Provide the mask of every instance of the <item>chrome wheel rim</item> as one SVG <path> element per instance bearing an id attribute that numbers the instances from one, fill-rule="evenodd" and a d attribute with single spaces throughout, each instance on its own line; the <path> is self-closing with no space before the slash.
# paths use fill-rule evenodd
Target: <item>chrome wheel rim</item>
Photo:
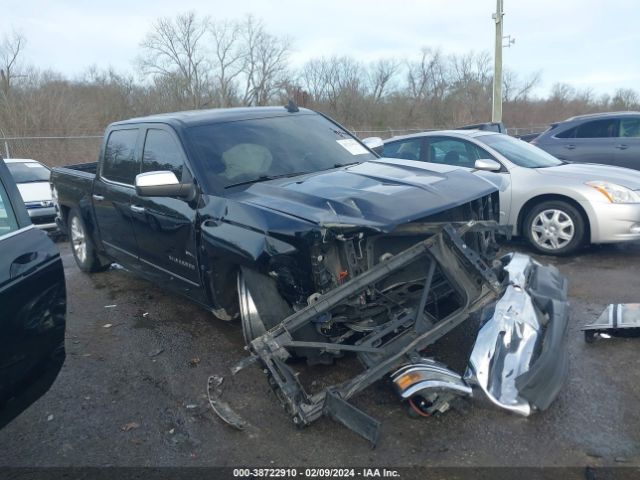
<path id="1" fill-rule="evenodd" d="M 546 250 L 557 250 L 561 249 L 570 243 L 573 239 L 575 235 L 575 226 L 573 221 L 567 213 L 561 210 L 555 209 L 549 209 L 541 212 L 535 217 L 531 225 L 531 236 L 535 244 Z"/>
<path id="2" fill-rule="evenodd" d="M 247 345 L 254 339 L 266 332 L 263 322 L 241 272 L 238 272 L 237 283 L 239 305 L 240 315 L 244 338 Z"/>
<path id="3" fill-rule="evenodd" d="M 72 247 L 76 256 L 81 263 L 85 262 L 87 254 L 86 241 L 84 232 L 82 226 L 78 217 L 74 216 L 71 221 L 71 241 Z"/>

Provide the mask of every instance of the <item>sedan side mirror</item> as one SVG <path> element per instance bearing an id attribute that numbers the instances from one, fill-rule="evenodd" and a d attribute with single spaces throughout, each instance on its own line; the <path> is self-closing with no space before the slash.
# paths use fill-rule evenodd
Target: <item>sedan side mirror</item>
<path id="1" fill-rule="evenodd" d="M 379 137 L 368 137 L 362 140 L 365 145 L 376 153 L 382 155 L 384 145 L 383 140 Z"/>
<path id="2" fill-rule="evenodd" d="M 474 168 L 478 170 L 489 171 L 495 172 L 500 171 L 502 167 L 500 163 L 494 160 L 490 159 L 479 159 L 475 161 Z"/>
<path id="3" fill-rule="evenodd" d="M 191 197 L 193 189 L 193 184 L 189 183 L 180 183 L 173 171 L 154 171 L 138 174 L 135 179 L 135 187 L 137 195 L 147 197 Z"/>

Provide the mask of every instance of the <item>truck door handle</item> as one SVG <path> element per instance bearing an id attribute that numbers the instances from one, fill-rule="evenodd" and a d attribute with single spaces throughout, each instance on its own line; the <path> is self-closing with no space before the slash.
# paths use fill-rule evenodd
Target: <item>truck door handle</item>
<path id="1" fill-rule="evenodd" d="M 564 146 L 566 147 L 564 148 L 571 150 L 575 149 L 577 147 L 573 144 L 569 144 Z"/>
<path id="2" fill-rule="evenodd" d="M 29 252 L 17 257 L 12 263 L 10 267 L 10 278 L 13 279 L 23 275 L 27 275 L 33 271 L 43 260 L 46 255 L 38 252 Z"/>
<path id="3" fill-rule="evenodd" d="M 130 210 L 136 213 L 144 213 L 145 211 L 145 207 L 143 207 L 135 205 L 131 205 L 130 208 Z"/>
<path id="4" fill-rule="evenodd" d="M 92 195 L 92 196 L 95 201 L 102 201 L 104 200 L 104 196 L 95 194 Z"/>
<path id="5" fill-rule="evenodd" d="M 621 150 L 624 150 L 628 148 L 628 145 L 624 144 L 619 144 L 614 147 Z"/>

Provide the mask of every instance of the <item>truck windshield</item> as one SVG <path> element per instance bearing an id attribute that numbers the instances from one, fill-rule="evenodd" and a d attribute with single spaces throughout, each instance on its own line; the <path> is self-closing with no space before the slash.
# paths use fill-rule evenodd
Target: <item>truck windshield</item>
<path id="1" fill-rule="evenodd" d="M 245 120 L 192 127 L 186 131 L 198 164 L 202 167 L 206 189 L 227 188 L 265 180 L 315 172 L 370 160 L 376 157 L 347 132 L 318 114 L 299 114 L 266 118 Z"/>
<path id="2" fill-rule="evenodd" d="M 558 166 L 564 163 L 541 149 L 522 140 L 516 139 L 505 134 L 498 134 L 494 135 L 482 135 L 475 138 L 489 146 L 501 154 L 514 164 L 522 167 L 531 168 L 540 168 Z"/>
<path id="3" fill-rule="evenodd" d="M 6 164 L 16 184 L 26 183 L 43 182 L 48 182 L 50 177 L 50 170 L 39 163 L 35 162 L 8 162 Z"/>

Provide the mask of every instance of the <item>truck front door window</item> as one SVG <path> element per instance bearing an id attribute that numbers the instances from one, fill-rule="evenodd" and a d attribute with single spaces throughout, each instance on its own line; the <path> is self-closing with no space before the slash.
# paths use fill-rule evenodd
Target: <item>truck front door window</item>
<path id="1" fill-rule="evenodd" d="M 149 129 L 146 136 L 143 157 L 142 172 L 159 171 L 172 171 L 180 182 L 182 179 L 184 164 L 184 156 L 181 148 L 172 137 L 170 133 L 157 129 Z"/>
<path id="2" fill-rule="evenodd" d="M 134 193 L 132 197 L 132 223 L 140 261 L 147 266 L 154 268 L 153 273 L 162 283 L 192 289 L 199 286 L 199 272 L 196 261 L 197 253 L 194 230 L 196 222 L 196 210 L 182 198 L 160 197 L 142 197 Z M 186 157 L 181 146 L 169 131 L 151 127 L 147 132 L 143 150 L 142 171 L 172 171 L 180 181 L 191 181 L 191 172 L 185 167 Z"/>

